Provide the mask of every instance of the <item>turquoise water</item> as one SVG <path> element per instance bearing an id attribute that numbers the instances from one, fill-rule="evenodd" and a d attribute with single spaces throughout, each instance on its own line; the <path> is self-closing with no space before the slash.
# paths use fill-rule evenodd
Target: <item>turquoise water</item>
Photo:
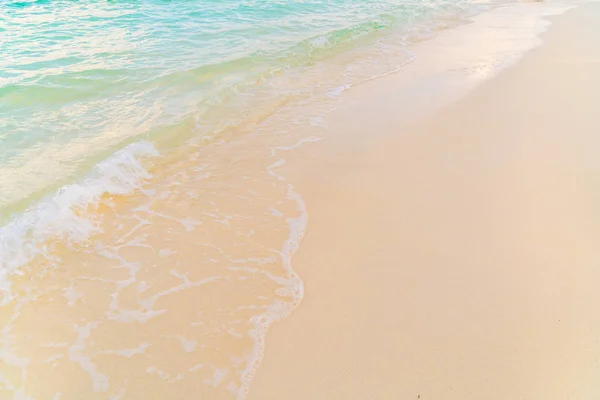
<path id="1" fill-rule="evenodd" d="M 182 2 L 160 1 L 48 1 L 3 2 L 0 8 L 0 214 L 4 217 L 85 174 L 96 164 L 127 144 L 145 138 L 157 141 L 166 128 L 181 126 L 197 135 L 209 135 L 230 116 L 219 114 L 219 123 L 209 123 L 209 115 L 219 106 L 236 104 L 235 112 L 251 106 L 251 100 L 241 96 L 271 85 L 272 80 L 292 71 L 296 72 L 342 52 L 362 41 L 375 40 L 395 28 L 418 29 L 417 22 L 430 15 L 458 14 L 471 6 L 467 0 L 395 0 L 275 1 L 271 0 L 221 1 L 198 0 Z M 271 97 L 300 89 L 291 83 Z"/>

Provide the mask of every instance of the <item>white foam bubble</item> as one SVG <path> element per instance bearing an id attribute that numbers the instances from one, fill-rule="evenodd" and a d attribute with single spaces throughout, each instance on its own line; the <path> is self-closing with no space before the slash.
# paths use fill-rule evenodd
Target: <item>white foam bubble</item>
<path id="1" fill-rule="evenodd" d="M 278 290 L 278 294 L 291 297 L 291 302 L 277 301 L 267 307 L 266 312 L 256 316 L 250 320 L 252 327 L 249 333 L 254 343 L 253 351 L 246 367 L 242 372 L 241 386 L 237 393 L 237 400 L 243 400 L 248 394 L 251 383 L 264 357 L 266 335 L 271 324 L 288 316 L 297 308 L 304 296 L 304 283 L 292 268 L 292 257 L 299 247 L 305 234 L 308 222 L 308 213 L 305 201 L 295 189 L 291 183 L 287 183 L 287 198 L 294 201 L 298 212 L 298 216 L 285 218 L 289 229 L 289 235 L 279 252 L 286 273 L 285 278 L 277 280 L 284 285 Z M 283 176 L 273 170 L 284 165 L 286 160 L 280 159 L 267 167 L 269 174 L 280 181 L 286 181 Z M 279 148 L 279 150 L 287 150 L 297 147 L 303 143 L 317 141 L 310 138 L 301 141 L 288 148 Z"/>
<path id="2" fill-rule="evenodd" d="M 175 336 L 179 341 L 183 350 L 187 353 L 191 353 L 194 352 L 198 344 L 197 341 L 193 340 L 188 340 L 181 336 Z"/>
<path id="3" fill-rule="evenodd" d="M 86 343 L 90 337 L 91 331 L 97 327 L 98 323 L 94 322 L 95 323 L 89 323 L 84 326 L 73 325 L 78 335 L 75 341 L 68 349 L 67 353 L 72 362 L 77 364 L 88 374 L 92 381 L 94 392 L 105 392 L 109 387 L 109 377 L 101 373 L 100 373 L 90 357 L 85 353 Z"/>
<path id="4" fill-rule="evenodd" d="M 143 181 L 152 177 L 142 163 L 143 158 L 158 156 L 158 152 L 152 144 L 146 141 L 141 141 L 129 145 L 112 156 L 96 165 L 88 176 L 80 182 L 64 186 L 52 195 L 45 198 L 22 213 L 18 214 L 5 225 L 0 228 L 0 305 L 11 301 L 10 276 L 22 273 L 22 268 L 38 256 L 51 260 L 49 242 L 53 240 L 59 240 L 67 244 L 81 243 L 88 239 L 91 234 L 99 230 L 97 224 L 85 212 L 89 207 L 98 205 L 104 195 L 125 195 L 137 189 Z"/>

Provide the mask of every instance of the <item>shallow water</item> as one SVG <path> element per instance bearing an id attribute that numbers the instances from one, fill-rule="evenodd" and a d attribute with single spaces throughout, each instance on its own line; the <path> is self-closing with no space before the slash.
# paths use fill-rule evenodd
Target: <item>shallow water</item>
<path id="1" fill-rule="evenodd" d="M 0 7 L 0 191 L 0 398 L 26 399 L 243 398 L 262 356 L 266 330 L 270 323 L 288 315 L 302 299 L 303 285 L 290 264 L 308 223 L 306 206 L 300 196 L 278 171 L 288 150 L 321 140 L 322 116 L 333 107 L 342 92 L 357 83 L 396 71 L 413 59 L 409 44 L 431 37 L 440 29 L 454 26 L 488 6 L 464 0 L 326 1 L 197 1 L 184 2 L 43 1 L 3 3 Z M 312 126 L 309 137 L 296 128 Z"/>

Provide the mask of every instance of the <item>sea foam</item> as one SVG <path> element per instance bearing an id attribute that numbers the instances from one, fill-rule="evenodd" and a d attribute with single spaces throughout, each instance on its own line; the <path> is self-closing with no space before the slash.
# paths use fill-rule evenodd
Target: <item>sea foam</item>
<path id="1" fill-rule="evenodd" d="M 88 210 L 98 205 L 105 195 L 125 195 L 140 187 L 141 183 L 152 176 L 142 163 L 142 159 L 158 156 L 158 151 L 150 142 L 140 141 L 129 145 L 115 153 L 109 158 L 96 165 L 87 177 L 76 183 L 64 186 L 53 194 L 43 199 L 39 203 L 16 215 L 5 225 L 0 228 L 0 305 L 5 304 L 11 300 L 10 275 L 21 275 L 25 266 L 37 257 L 51 258 L 51 242 L 58 240 L 68 245 L 85 242 L 92 234 L 100 229 Z"/>

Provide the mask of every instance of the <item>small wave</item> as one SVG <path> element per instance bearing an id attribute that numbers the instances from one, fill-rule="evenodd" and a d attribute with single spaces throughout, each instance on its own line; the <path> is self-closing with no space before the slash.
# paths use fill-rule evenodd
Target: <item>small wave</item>
<path id="1" fill-rule="evenodd" d="M 109 158 L 96 165 L 88 177 L 79 182 L 62 187 L 56 193 L 41 200 L 38 204 L 15 216 L 7 224 L 0 228 L 0 305 L 5 304 L 11 300 L 10 275 L 22 275 L 22 268 L 39 256 L 50 259 L 50 242 L 58 240 L 68 244 L 82 243 L 100 229 L 93 219 L 85 211 L 99 204 L 105 195 L 125 195 L 140 187 L 141 183 L 152 176 L 142 163 L 142 159 L 158 156 L 158 152 L 152 144 L 146 141 L 141 141 L 129 145 L 118 151 Z"/>

